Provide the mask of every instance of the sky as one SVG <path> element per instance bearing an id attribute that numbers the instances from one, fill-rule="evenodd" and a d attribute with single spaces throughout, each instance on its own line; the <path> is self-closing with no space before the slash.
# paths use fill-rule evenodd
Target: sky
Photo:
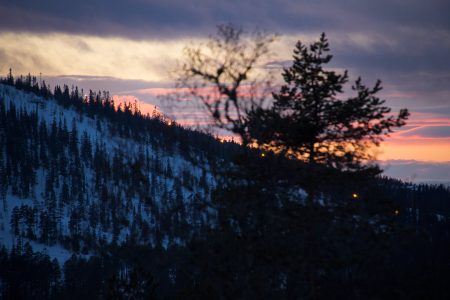
<path id="1" fill-rule="evenodd" d="M 276 61 L 289 62 L 296 41 L 310 42 L 316 40 L 321 32 L 326 32 L 334 56 L 331 66 L 338 70 L 347 69 L 352 80 L 360 76 L 367 85 L 373 85 L 376 79 L 381 79 L 384 87 L 381 96 L 394 111 L 406 107 L 412 112 L 408 125 L 392 134 L 381 146 L 379 154 L 388 175 L 410 180 L 450 182 L 450 17 L 450 1 L 446 0 L 318 0 L 314 1 L 296 0 L 232 0 L 224 1 L 202 0 L 191 1 L 171 0 L 98 0 L 84 1 L 18 0 L 10 1 L 0 0 L 0 74 L 5 75 L 11 67 L 15 74 L 39 74 L 53 85 L 58 84 L 76 85 L 84 89 L 108 90 L 118 99 L 136 99 L 143 102 L 143 110 L 161 104 L 158 96 L 165 93 L 174 85 L 170 73 L 182 57 L 183 47 L 204 41 L 215 32 L 216 25 L 232 23 L 247 29 L 256 28 L 281 35 L 273 47 Z M 171 115 L 186 122 L 192 121 L 197 112 L 173 109 Z"/>

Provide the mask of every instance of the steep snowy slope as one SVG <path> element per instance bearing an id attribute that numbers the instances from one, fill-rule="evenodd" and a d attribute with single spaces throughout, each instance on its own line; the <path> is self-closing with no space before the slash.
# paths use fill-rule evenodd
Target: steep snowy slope
<path id="1" fill-rule="evenodd" d="M 104 245 L 113 243 L 118 244 L 131 241 L 152 246 L 160 245 L 166 247 L 171 243 L 183 243 L 186 237 L 194 233 L 196 226 L 208 223 L 214 213 L 202 205 L 209 201 L 210 193 L 215 184 L 211 171 L 217 163 L 221 163 L 220 154 L 224 146 L 209 137 L 204 137 L 206 142 L 193 145 L 183 141 L 184 129 L 168 124 L 160 117 L 146 121 L 156 123 L 162 129 L 144 133 L 137 138 L 123 130 L 124 126 L 108 118 L 77 109 L 70 105 L 64 107 L 52 99 L 47 99 L 0 84 L 0 176 L 1 180 L 0 245 L 5 245 L 9 248 L 15 244 L 30 241 L 35 250 L 46 249 L 49 255 L 58 258 L 61 262 L 68 258 L 72 252 L 92 253 Z M 133 120 L 133 112 L 127 111 L 128 119 Z M 101 103 L 110 100 L 101 98 Z"/>

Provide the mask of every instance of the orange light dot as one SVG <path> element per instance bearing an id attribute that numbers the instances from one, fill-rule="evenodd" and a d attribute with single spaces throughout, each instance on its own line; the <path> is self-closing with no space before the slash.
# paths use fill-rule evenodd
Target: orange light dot
<path id="1" fill-rule="evenodd" d="M 261 157 L 265 157 L 265 153 L 263 153 L 262 152 Z"/>
<path id="2" fill-rule="evenodd" d="M 359 198 L 359 195 L 355 193 L 354 194 L 353 192 L 352 197 L 355 199 Z"/>
<path id="3" fill-rule="evenodd" d="M 395 215 L 399 215 L 399 210 L 397 208 L 394 212 Z"/>

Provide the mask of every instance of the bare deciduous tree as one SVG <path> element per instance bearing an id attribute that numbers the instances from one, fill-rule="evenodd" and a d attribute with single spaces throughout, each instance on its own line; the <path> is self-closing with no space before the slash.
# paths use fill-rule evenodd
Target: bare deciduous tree
<path id="1" fill-rule="evenodd" d="M 270 95 L 271 73 L 263 69 L 264 59 L 270 56 L 270 45 L 277 36 L 256 31 L 247 35 L 242 29 L 229 25 L 219 25 L 216 36 L 211 36 L 207 43 L 185 48 L 185 60 L 176 77 L 176 87 L 190 98 L 199 102 L 207 110 L 215 125 L 220 128 L 228 130 L 240 136 L 243 144 L 247 144 L 248 140 L 245 123 L 248 112 L 256 107 L 261 107 L 267 95 Z"/>

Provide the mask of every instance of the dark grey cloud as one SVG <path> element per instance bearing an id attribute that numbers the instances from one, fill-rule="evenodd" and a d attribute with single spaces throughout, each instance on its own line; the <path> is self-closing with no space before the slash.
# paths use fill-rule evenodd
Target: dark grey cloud
<path id="1" fill-rule="evenodd" d="M 422 1 L 418 0 L 402 1 L 392 1 L 388 0 L 372 1 L 344 0 L 339 1 L 323 0 L 318 1 L 280 0 L 259 1 L 255 0 L 227 1 L 199 0 L 190 1 L 172 0 L 120 0 L 98 0 L 84 1 L 62 0 L 57 1 L 49 0 L 34 1 L 30 0 L 0 0 L 0 29 L 11 30 L 46 32 L 50 31 L 107 35 L 125 35 L 129 37 L 161 37 L 168 34 L 177 35 L 196 35 L 206 32 L 215 24 L 223 22 L 233 22 L 237 24 L 250 25 L 283 32 L 297 32 L 301 30 L 322 30 L 326 31 L 338 28 L 349 29 L 371 28 L 375 30 L 381 28 L 401 26 L 407 28 L 419 28 L 429 30 L 448 30 L 450 23 L 447 13 L 450 9 L 449 1 L 441 0 Z"/>
<path id="2" fill-rule="evenodd" d="M 447 16 L 450 9 L 450 3 L 446 0 L 434 0 L 430 1 L 414 0 L 384 1 L 369 1 L 346 0 L 342 1 L 336 1 L 337 5 L 350 12 L 355 11 L 364 16 L 368 22 L 375 21 L 380 24 L 393 25 L 403 24 L 403 26 L 411 26 L 436 30 L 441 29 L 448 30 L 450 22 Z"/>
<path id="3" fill-rule="evenodd" d="M 416 112 L 432 114 L 437 117 L 444 118 L 449 118 L 450 114 L 450 99 L 448 96 L 446 101 L 447 104 L 432 106 L 424 106 L 426 105 L 420 106 L 416 106 L 414 110 Z"/>
<path id="4" fill-rule="evenodd" d="M 200 11 L 195 10 L 188 7 L 177 7 L 178 4 L 171 1 L 110 1 L 104 0 L 82 1 L 54 1 L 50 0 L 36 1 L 19 0 L 14 2 L 6 1 L 0 1 L 0 28 L 7 30 L 38 32 L 59 32 L 111 36 L 124 36 L 133 38 L 162 36 L 178 29 L 183 32 L 185 28 L 195 28 L 201 26 L 201 22 L 205 20 Z"/>

